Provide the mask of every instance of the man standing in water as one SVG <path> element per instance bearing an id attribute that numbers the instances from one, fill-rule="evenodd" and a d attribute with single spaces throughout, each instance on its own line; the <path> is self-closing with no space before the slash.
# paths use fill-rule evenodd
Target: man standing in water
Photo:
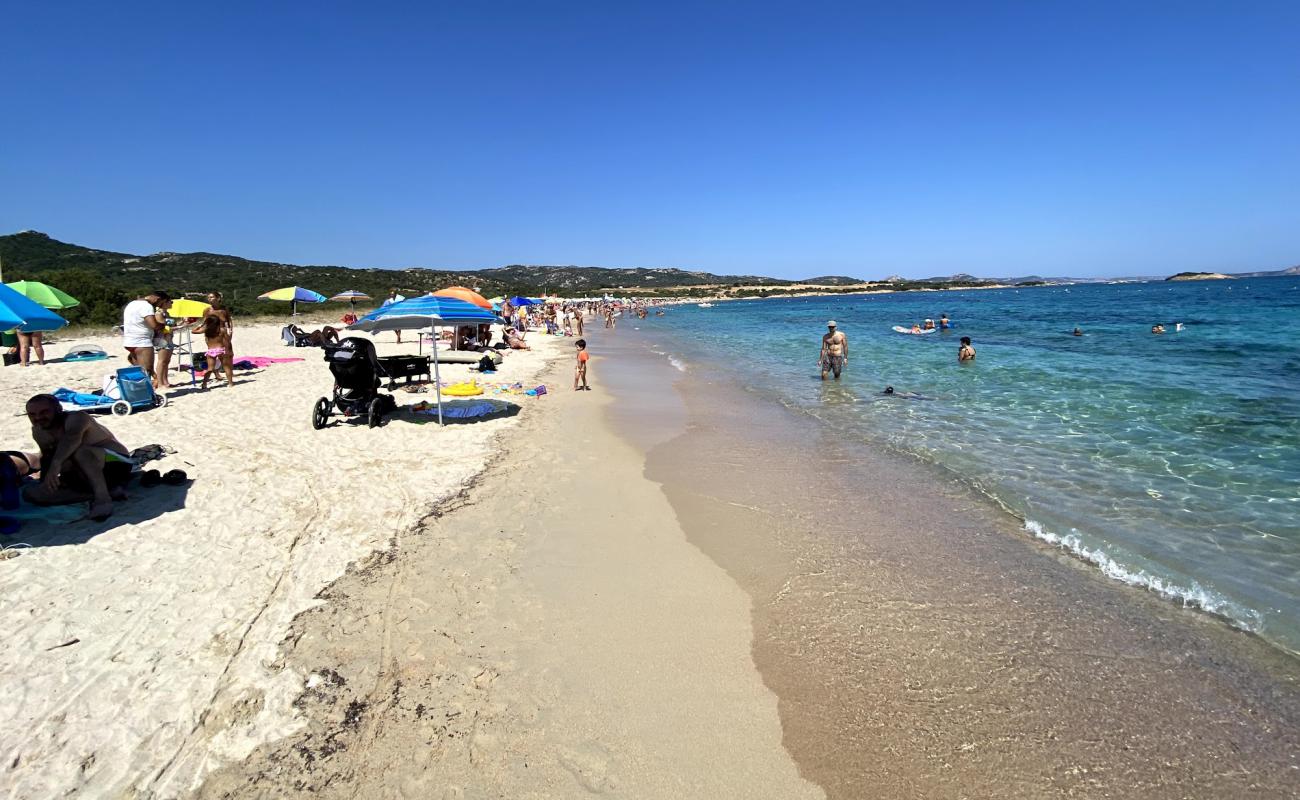
<path id="1" fill-rule="evenodd" d="M 819 359 L 821 371 L 821 379 L 825 380 L 832 371 L 836 380 L 840 379 L 843 367 L 847 364 L 848 352 L 847 338 L 843 333 L 838 331 L 834 319 L 827 322 L 828 332 L 823 336 Z"/>

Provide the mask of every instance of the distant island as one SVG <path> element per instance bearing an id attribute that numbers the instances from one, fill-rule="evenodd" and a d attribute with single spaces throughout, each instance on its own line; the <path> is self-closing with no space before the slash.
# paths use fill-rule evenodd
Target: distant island
<path id="1" fill-rule="evenodd" d="M 1185 281 L 1208 280 L 1216 280 L 1229 279 L 1234 277 L 1226 274 L 1214 272 L 1181 272 L 1167 278 L 1168 281 Z"/>

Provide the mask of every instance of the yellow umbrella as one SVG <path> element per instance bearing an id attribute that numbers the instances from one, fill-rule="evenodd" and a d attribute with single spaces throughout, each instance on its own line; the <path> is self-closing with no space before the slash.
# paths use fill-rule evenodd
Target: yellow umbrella
<path id="1" fill-rule="evenodd" d="M 210 304 L 188 299 L 177 299 L 173 301 L 168 313 L 174 318 L 201 318 L 206 316 L 210 308 Z"/>

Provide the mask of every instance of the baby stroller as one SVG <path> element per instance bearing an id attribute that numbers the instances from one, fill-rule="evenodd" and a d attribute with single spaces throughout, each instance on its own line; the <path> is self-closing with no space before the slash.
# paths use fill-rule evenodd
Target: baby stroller
<path id="1" fill-rule="evenodd" d="M 337 344 L 324 345 L 325 358 L 335 379 L 332 398 L 320 397 L 314 408 L 312 420 L 313 428 L 318 430 L 325 427 L 332 411 L 336 410 L 347 416 L 366 415 L 369 427 L 377 427 L 382 421 L 384 416 L 396 410 L 396 402 L 392 395 L 379 393 L 381 378 L 387 375 L 377 357 L 374 346 L 370 340 L 358 337 L 347 337 Z"/>

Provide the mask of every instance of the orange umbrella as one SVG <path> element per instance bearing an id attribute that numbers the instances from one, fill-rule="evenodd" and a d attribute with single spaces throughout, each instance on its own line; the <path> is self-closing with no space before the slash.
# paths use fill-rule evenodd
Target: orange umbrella
<path id="1" fill-rule="evenodd" d="M 473 290 L 463 287 L 454 287 L 445 288 L 433 293 L 433 296 L 440 297 L 447 297 L 462 300 L 485 309 L 491 310 L 492 306 L 491 302 Z"/>

